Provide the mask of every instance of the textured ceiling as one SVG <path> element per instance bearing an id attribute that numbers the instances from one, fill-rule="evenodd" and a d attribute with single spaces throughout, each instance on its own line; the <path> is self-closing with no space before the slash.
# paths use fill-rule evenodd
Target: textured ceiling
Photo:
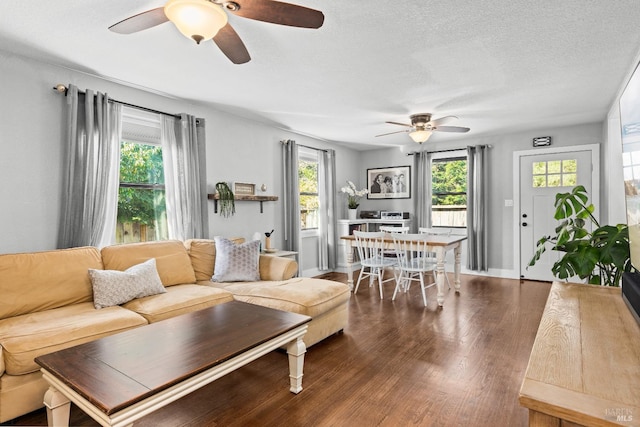
<path id="1" fill-rule="evenodd" d="M 487 1 L 455 0 L 337 1 L 301 0 L 294 3 L 323 11 L 326 23 L 318 30 L 284 27 L 232 16 L 228 18 L 250 51 L 252 61 L 242 65 L 232 65 L 211 41 L 196 46 L 169 23 L 129 36 L 108 32 L 107 27 L 131 15 L 164 5 L 163 0 L 151 1 L 24 0 L 0 2 L 0 49 L 178 97 L 198 101 L 245 117 L 326 140 L 378 146 L 412 144 L 405 133 L 378 138 L 374 135 L 403 129 L 383 123 L 388 120 L 408 123 L 410 113 L 432 113 L 435 118 L 453 114 L 460 118 L 451 125 L 471 127 L 469 134 L 434 134 L 432 141 L 451 141 L 494 134 L 583 123 L 603 120 L 640 48 L 640 3 L 636 0 L 595 1 L 575 0 L 505 0 Z"/>

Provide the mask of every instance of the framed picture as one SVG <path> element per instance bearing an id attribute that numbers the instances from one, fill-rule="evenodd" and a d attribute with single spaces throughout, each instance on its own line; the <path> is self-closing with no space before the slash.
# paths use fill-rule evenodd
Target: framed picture
<path id="1" fill-rule="evenodd" d="M 367 187 L 369 191 L 367 199 L 399 199 L 411 197 L 411 190 L 410 186 L 411 182 L 410 166 L 397 166 L 391 167 L 367 169 Z"/>

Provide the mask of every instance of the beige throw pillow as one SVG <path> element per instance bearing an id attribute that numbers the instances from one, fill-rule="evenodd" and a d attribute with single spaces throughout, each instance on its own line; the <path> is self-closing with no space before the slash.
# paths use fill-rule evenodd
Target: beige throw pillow
<path id="1" fill-rule="evenodd" d="M 91 279 L 93 290 L 94 305 L 96 309 L 123 304 L 134 299 L 167 292 L 162 283 L 157 270 L 155 257 L 140 264 L 135 265 L 124 271 L 110 270 L 103 270 L 89 269 L 89 274 Z"/>

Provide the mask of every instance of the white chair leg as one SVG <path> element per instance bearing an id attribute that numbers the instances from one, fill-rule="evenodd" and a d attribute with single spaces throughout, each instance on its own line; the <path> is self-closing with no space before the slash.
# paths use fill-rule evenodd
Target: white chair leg
<path id="1" fill-rule="evenodd" d="M 396 284 L 393 295 L 392 300 L 395 300 L 397 293 L 402 283 L 403 279 L 403 274 L 404 274 L 401 270 L 398 277 L 397 281 L 396 279 Z"/>
<path id="2" fill-rule="evenodd" d="M 356 294 L 358 290 L 360 282 L 362 278 L 364 270 L 365 267 L 361 267 L 357 282 L 354 292 L 354 294 Z"/>
<path id="3" fill-rule="evenodd" d="M 378 282 L 379 286 L 380 298 L 383 299 L 383 279 L 384 269 L 382 268 L 378 268 Z"/>
<path id="4" fill-rule="evenodd" d="M 448 285 L 448 288 L 451 289 L 450 281 L 447 273 L 445 268 L 444 272 L 445 278 Z M 434 269 L 433 272 L 434 281 L 437 281 L 436 273 L 436 269 Z"/>
<path id="5" fill-rule="evenodd" d="M 427 305 L 426 293 L 425 290 L 424 277 L 421 273 L 420 275 L 420 279 L 421 289 L 423 301 L 425 308 Z"/>

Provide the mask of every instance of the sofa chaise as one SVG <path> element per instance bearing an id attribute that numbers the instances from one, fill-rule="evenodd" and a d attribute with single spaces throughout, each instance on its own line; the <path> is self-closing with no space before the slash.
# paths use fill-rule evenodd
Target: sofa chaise
<path id="1" fill-rule="evenodd" d="M 294 277 L 298 263 L 290 259 L 259 255 L 259 280 L 244 282 L 211 282 L 217 260 L 214 240 L 198 239 L 185 241 L 166 241 L 117 245 L 102 248 L 86 247 L 41 252 L 0 255 L 0 422 L 4 422 L 42 407 L 47 385 L 33 359 L 38 356 L 182 314 L 235 300 L 308 315 L 313 319 L 304 340 L 308 347 L 346 327 L 350 290 L 345 284 L 322 279 Z M 94 295 L 89 270 L 122 271 L 154 258 L 163 293 L 133 299 L 125 303 L 97 309 L 94 303 Z"/>

